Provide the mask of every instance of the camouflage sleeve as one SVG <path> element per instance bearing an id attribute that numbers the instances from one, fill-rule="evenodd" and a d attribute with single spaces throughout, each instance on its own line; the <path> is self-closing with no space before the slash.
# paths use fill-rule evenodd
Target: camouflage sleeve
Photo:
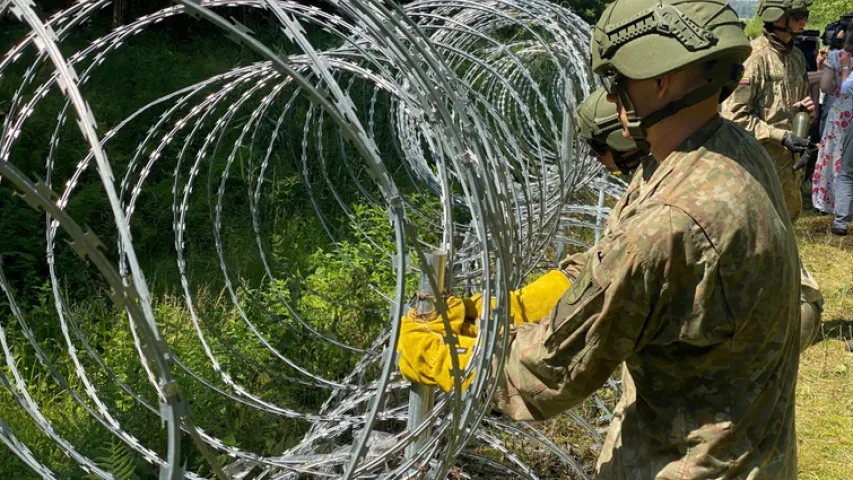
<path id="1" fill-rule="evenodd" d="M 589 252 L 583 252 L 568 256 L 567 258 L 560 262 L 560 269 L 567 274 L 573 279 L 577 279 L 580 275 L 586 265 Z"/>
<path id="2" fill-rule="evenodd" d="M 798 54 L 799 62 L 798 62 L 801 73 L 802 80 L 801 87 L 798 98 L 796 101 L 800 101 L 806 98 L 811 96 L 811 90 L 809 81 L 808 68 L 805 58 L 804 54 L 799 49 L 795 49 Z"/>
<path id="3" fill-rule="evenodd" d="M 602 385 L 621 362 L 634 352 L 642 332 L 646 330 L 654 295 L 661 290 L 663 267 L 650 257 L 661 257 L 643 249 L 639 244 L 649 241 L 620 229 L 604 239 L 586 254 L 586 263 L 581 273 L 547 318 L 539 324 L 520 325 L 515 330 L 496 395 L 497 407 L 512 418 L 519 420 L 540 420 L 551 417 L 582 401 Z M 668 218 L 668 214 L 658 210 L 653 216 L 643 216 L 660 225 L 641 225 L 639 231 L 666 225 L 661 219 Z M 668 244 L 666 234 L 659 230 L 654 241 Z"/>
<path id="4" fill-rule="evenodd" d="M 575 405 L 596 391 L 625 360 L 648 345 L 683 343 L 702 348 L 725 341 L 732 334 L 724 300 L 719 296 L 716 252 L 704 232 L 690 216 L 675 208 L 653 204 L 590 250 L 585 268 L 548 317 L 539 324 L 524 324 L 515 329 L 495 396 L 497 407 L 515 420 L 542 420 L 556 415 Z"/>
<path id="5" fill-rule="evenodd" d="M 786 132 L 767 123 L 763 118 L 763 108 L 760 102 L 760 95 L 764 88 L 765 76 L 759 60 L 751 57 L 744 65 L 745 69 L 744 75 L 735 90 L 725 101 L 722 106 L 722 115 L 750 132 L 757 140 L 762 141 L 772 140 L 780 144 Z"/>

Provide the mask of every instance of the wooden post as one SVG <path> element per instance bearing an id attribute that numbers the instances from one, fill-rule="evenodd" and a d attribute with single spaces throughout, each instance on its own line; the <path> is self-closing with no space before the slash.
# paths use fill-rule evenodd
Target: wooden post
<path id="1" fill-rule="evenodd" d="M 128 19 L 130 7 L 129 0 L 113 0 L 113 28 L 118 27 L 126 23 Z"/>

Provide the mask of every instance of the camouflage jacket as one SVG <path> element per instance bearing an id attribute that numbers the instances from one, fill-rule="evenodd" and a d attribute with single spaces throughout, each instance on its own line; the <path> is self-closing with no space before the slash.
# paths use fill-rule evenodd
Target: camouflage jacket
<path id="1" fill-rule="evenodd" d="M 780 51 L 773 46 L 765 35 L 751 41 L 753 52 L 744 64 L 745 73 L 737 88 L 723 104 L 722 111 L 723 116 L 743 127 L 766 147 L 772 158 L 777 154 L 783 154 L 792 159 L 792 154 L 780 144 L 785 133 L 792 130 L 793 117 L 797 112 L 792 106 L 810 95 L 806 62 L 802 52 L 797 48 L 787 51 Z"/>
<path id="2" fill-rule="evenodd" d="M 612 213 L 601 241 L 587 252 L 573 256 L 564 267 L 577 278 L 548 317 L 538 324 L 522 324 L 515 329 L 496 397 L 497 407 L 516 420 L 537 420 L 555 416 L 593 394 L 623 362 L 623 392 L 597 466 L 598 479 L 795 479 L 797 462 L 794 426 L 794 393 L 798 367 L 799 335 L 799 265 L 795 238 L 783 202 L 780 184 L 762 147 L 743 130 L 718 117 L 690 137 L 652 172 L 655 161 L 645 161 Z"/>

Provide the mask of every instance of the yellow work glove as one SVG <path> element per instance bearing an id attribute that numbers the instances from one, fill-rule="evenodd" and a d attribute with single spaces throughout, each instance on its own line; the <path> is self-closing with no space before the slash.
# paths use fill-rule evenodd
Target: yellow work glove
<path id="1" fill-rule="evenodd" d="M 400 371 L 404 378 L 412 382 L 430 386 L 437 386 L 446 392 L 453 388 L 453 380 L 450 347 L 445 341 L 446 333 L 441 315 L 435 312 L 424 315 L 418 314 L 414 309 L 410 309 L 406 317 L 402 319 L 400 338 L 398 346 Z M 475 322 L 476 318 L 466 318 L 466 310 L 472 313 L 473 305 L 470 300 L 449 296 L 446 301 L 448 310 L 447 314 L 452 333 L 458 342 L 457 349 L 460 369 L 464 370 L 468 363 L 478 330 Z M 472 375 L 467 381 L 463 382 L 463 387 L 467 387 L 473 377 Z"/>
<path id="2" fill-rule="evenodd" d="M 453 386 L 452 366 L 449 346 L 445 342 L 445 331 L 442 317 L 435 312 L 421 316 L 414 310 L 410 310 L 402 320 L 400 341 L 398 346 L 400 370 L 404 378 L 412 382 L 432 386 L 437 386 L 447 393 Z M 568 277 L 559 270 L 549 272 L 530 284 L 510 294 L 510 313 L 515 324 L 538 322 L 551 311 L 570 285 Z M 461 299 L 457 297 L 448 297 L 446 301 L 451 332 L 458 341 L 457 348 L 460 369 L 464 370 L 469 361 L 478 331 L 477 322 L 483 305 L 481 294 L 469 299 Z M 473 379 L 473 375 L 463 382 L 463 388 L 467 387 Z"/>
<path id="3" fill-rule="evenodd" d="M 510 313 L 516 326 L 524 323 L 537 323 L 543 318 L 549 315 L 559 300 L 571 285 L 569 278 L 561 270 L 552 270 L 528 285 L 510 293 Z M 483 306 L 481 295 L 475 295 L 472 300 L 476 308 L 476 315 L 479 319 Z M 492 308 L 495 304 L 494 299 L 492 299 Z"/>

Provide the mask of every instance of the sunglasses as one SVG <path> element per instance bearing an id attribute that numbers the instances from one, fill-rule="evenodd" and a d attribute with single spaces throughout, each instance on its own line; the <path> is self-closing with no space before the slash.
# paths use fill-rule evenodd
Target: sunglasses
<path id="1" fill-rule="evenodd" d="M 606 72 L 598 76 L 603 84 L 604 89 L 608 95 L 616 95 L 617 91 L 624 79 L 618 72 L 613 71 L 611 72 Z"/>
<path id="2" fill-rule="evenodd" d="M 810 12 L 807 11 L 803 12 L 795 12 L 790 14 L 790 19 L 793 21 L 797 21 L 797 22 L 810 19 L 809 18 L 809 13 Z"/>

